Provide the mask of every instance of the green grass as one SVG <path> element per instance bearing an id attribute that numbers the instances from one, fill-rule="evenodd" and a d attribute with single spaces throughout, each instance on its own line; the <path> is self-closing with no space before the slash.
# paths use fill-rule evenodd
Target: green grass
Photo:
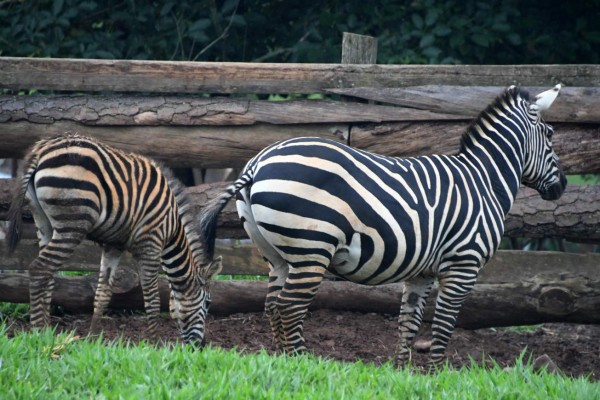
<path id="1" fill-rule="evenodd" d="M 29 304 L 23 304 L 4 302 L 0 302 L 0 322 L 8 318 L 24 319 L 26 315 L 29 311 Z"/>
<path id="2" fill-rule="evenodd" d="M 505 371 L 499 367 L 486 370 L 476 367 L 457 371 L 449 369 L 430 375 L 395 369 L 389 364 L 379 367 L 361 363 L 343 363 L 310 356 L 289 357 L 281 356 L 274 357 L 264 353 L 241 355 L 237 352 L 210 347 L 200 352 L 188 347 L 154 347 L 146 343 L 132 345 L 122 341 L 107 344 L 99 339 L 80 339 L 68 334 L 56 334 L 51 330 L 19 334 L 12 338 L 6 337 L 6 328 L 0 325 L 0 398 L 5 399 L 198 399 L 388 399 L 392 398 L 413 399 L 600 399 L 600 385 L 583 379 L 571 379 L 542 372 L 534 373 L 529 365 L 519 360 L 514 368 Z"/>

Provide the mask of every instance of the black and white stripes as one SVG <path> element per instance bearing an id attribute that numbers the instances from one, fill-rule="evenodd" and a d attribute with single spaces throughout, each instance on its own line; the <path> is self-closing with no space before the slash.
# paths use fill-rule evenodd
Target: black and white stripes
<path id="1" fill-rule="evenodd" d="M 552 128 L 541 119 L 539 111 L 548 107 L 558 94 L 559 85 L 529 101 L 527 93 L 511 86 L 481 113 L 464 135 L 459 153 L 455 155 L 438 155 L 408 158 L 392 158 L 361 151 L 333 141 L 317 138 L 299 138 L 277 143 L 265 149 L 247 164 L 240 179 L 203 212 L 202 224 L 211 252 L 217 215 L 229 199 L 237 194 L 237 209 L 246 230 L 271 266 L 266 308 L 276 343 L 288 353 L 305 350 L 301 322 L 326 270 L 353 282 L 372 285 L 402 281 L 406 283 L 400 319 L 400 338 L 397 353 L 397 362 L 404 365 L 409 359 L 409 346 L 420 325 L 425 299 L 437 278 L 439 285 L 433 328 L 432 362 L 439 363 L 452 333 L 461 304 L 474 285 L 479 271 L 496 251 L 504 230 L 504 219 L 512 204 L 521 183 L 536 188 L 544 199 L 557 199 L 564 191 L 565 179 L 551 144 Z"/>
<path id="2" fill-rule="evenodd" d="M 67 135 L 40 141 L 35 144 L 26 157 L 24 168 L 10 210 L 9 247 L 13 251 L 19 239 L 22 207 L 25 195 L 29 198 L 40 241 L 40 254 L 30 265 L 30 312 L 32 326 L 49 325 L 49 308 L 54 286 L 54 274 L 69 258 L 78 244 L 86 237 L 103 245 L 99 282 L 94 302 L 94 314 L 91 330 L 96 331 L 99 320 L 110 300 L 112 284 L 122 251 L 129 250 L 140 265 L 140 278 L 151 332 L 156 330 L 160 308 L 158 289 L 158 275 L 161 265 L 166 273 L 171 289 L 171 309 L 178 322 L 185 341 L 200 343 L 204 340 L 204 321 L 210 299 L 209 280 L 220 268 L 220 260 L 209 262 L 205 255 L 183 188 L 168 171 L 147 158 L 138 155 L 125 153 L 100 143 L 96 140 L 75 135 Z"/>

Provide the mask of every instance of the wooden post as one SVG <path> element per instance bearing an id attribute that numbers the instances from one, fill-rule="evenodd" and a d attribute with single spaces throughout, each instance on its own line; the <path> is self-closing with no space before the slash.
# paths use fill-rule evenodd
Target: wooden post
<path id="1" fill-rule="evenodd" d="M 376 64 L 377 54 L 377 39 L 373 37 L 345 32 L 343 33 L 342 48 L 342 57 L 341 64 Z"/>
<path id="2" fill-rule="evenodd" d="M 342 53 L 341 64 L 376 64 L 377 54 L 377 39 L 373 37 L 346 32 L 343 33 L 342 48 Z M 351 136 L 352 124 L 349 124 L 347 132 L 347 137 L 344 137 L 346 144 L 351 145 Z M 351 100 L 347 97 L 342 96 L 341 101 L 344 102 L 365 102 L 355 98 Z M 370 100 L 365 103 L 374 104 Z"/>

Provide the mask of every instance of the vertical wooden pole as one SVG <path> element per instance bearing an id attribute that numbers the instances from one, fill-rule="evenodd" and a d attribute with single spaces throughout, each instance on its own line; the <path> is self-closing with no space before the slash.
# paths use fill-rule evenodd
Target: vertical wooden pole
<path id="1" fill-rule="evenodd" d="M 345 32 L 343 34 L 341 64 L 376 64 L 377 54 L 377 39 L 373 37 Z M 352 126 L 351 122 L 348 126 L 348 130 L 346 140 L 346 144 L 351 145 L 351 136 Z M 347 98 L 342 98 L 342 101 L 357 101 L 356 99 L 350 100 Z M 372 101 L 367 102 L 372 104 Z"/>
<path id="2" fill-rule="evenodd" d="M 341 64 L 376 64 L 377 54 L 377 39 L 373 37 L 345 32 L 343 33 L 342 48 L 342 57 Z"/>

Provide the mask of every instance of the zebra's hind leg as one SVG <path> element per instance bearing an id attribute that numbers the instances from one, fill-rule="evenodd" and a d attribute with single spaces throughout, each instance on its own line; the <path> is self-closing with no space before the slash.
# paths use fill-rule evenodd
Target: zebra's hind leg
<path id="1" fill-rule="evenodd" d="M 303 320 L 323 278 L 325 271 L 324 267 L 318 266 L 312 267 L 295 267 L 290 269 L 289 274 L 282 289 L 277 298 L 276 303 L 277 309 L 279 313 L 284 339 L 284 349 L 287 354 L 303 353 L 306 349 L 305 340 L 303 333 Z"/>
<path id="2" fill-rule="evenodd" d="M 442 364 L 445 359 L 445 351 L 449 340 L 454 330 L 458 314 L 465 299 L 472 289 L 477 279 L 477 275 L 478 267 L 467 268 L 469 267 L 451 268 L 439 275 L 439 285 L 432 328 L 432 336 L 431 357 L 429 363 L 431 367 L 436 367 Z"/>
<path id="3" fill-rule="evenodd" d="M 144 304 L 148 322 L 148 331 L 151 336 L 156 336 L 160 312 L 160 299 L 158 285 L 158 275 L 161 267 L 160 254 L 160 250 L 142 246 L 131 251 L 133 255 L 140 265 L 140 281 L 144 298 Z"/>
<path id="4" fill-rule="evenodd" d="M 399 339 L 396 351 L 395 362 L 397 367 L 404 367 L 411 359 L 410 346 L 421 325 L 424 307 L 425 303 L 434 283 L 434 277 L 426 277 L 418 276 L 405 282 L 399 319 Z"/>
<path id="5" fill-rule="evenodd" d="M 30 319 L 31 325 L 35 328 L 40 328 L 50 325 L 50 306 L 55 284 L 55 273 L 69 258 L 72 254 L 75 248 L 83 239 L 83 235 L 76 232 L 69 232 L 62 234 L 55 231 L 52 238 L 40 251 L 39 255 L 31 264 L 29 269 L 30 285 Z"/>
<path id="6" fill-rule="evenodd" d="M 104 314 L 112 295 L 112 289 L 114 281 L 115 272 L 122 254 L 122 251 L 110 246 L 105 245 L 103 249 L 98 284 L 95 294 L 93 315 L 90 328 L 91 333 L 98 333 L 98 323 Z"/>
<path id="7" fill-rule="evenodd" d="M 268 291 L 265 302 L 265 312 L 270 324 L 273 336 L 274 343 L 278 351 L 283 351 L 284 349 L 285 340 L 281 318 L 277 305 L 277 299 L 287 279 L 289 271 L 289 265 L 283 259 L 276 263 L 269 262 L 270 270 L 269 274 Z"/>

